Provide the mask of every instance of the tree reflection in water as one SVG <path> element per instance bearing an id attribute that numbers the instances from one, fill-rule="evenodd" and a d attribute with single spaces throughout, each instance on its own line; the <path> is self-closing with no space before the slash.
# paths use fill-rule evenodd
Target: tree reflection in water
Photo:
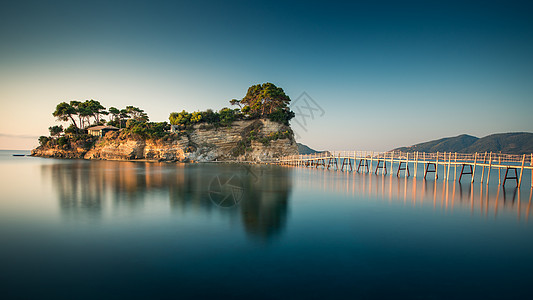
<path id="1" fill-rule="evenodd" d="M 168 201 L 172 211 L 185 214 L 191 211 L 209 214 L 214 212 L 234 218 L 240 218 L 244 228 L 250 237 L 266 240 L 282 232 L 286 223 L 288 199 L 291 187 L 291 180 L 288 169 L 274 166 L 252 166 L 233 164 L 178 164 L 135 162 L 95 161 L 71 160 L 49 165 L 41 165 L 42 177 L 50 181 L 57 195 L 61 215 L 68 220 L 100 220 L 106 216 L 144 213 L 153 205 Z M 230 174 L 238 179 L 237 185 L 242 187 L 242 198 L 234 205 L 223 207 L 215 204 L 211 196 L 213 179 L 222 174 Z"/>

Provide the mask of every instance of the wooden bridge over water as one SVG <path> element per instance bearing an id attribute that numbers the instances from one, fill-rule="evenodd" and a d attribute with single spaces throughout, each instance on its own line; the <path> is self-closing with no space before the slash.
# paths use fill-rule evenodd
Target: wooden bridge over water
<path id="1" fill-rule="evenodd" d="M 424 179 L 433 175 L 436 181 L 440 173 L 446 181 L 450 179 L 450 170 L 453 166 L 453 178 L 455 182 L 458 166 L 461 170 L 458 180 L 460 181 L 466 176 L 470 176 L 470 180 L 473 184 L 477 169 L 482 172 L 480 180 L 488 185 L 492 171 L 498 170 L 498 184 L 504 186 L 510 180 L 515 180 L 517 188 L 521 186 L 524 171 L 529 169 L 531 176 L 531 189 L 533 185 L 533 154 L 518 155 L 487 152 L 470 154 L 451 152 L 439 152 L 435 153 L 391 151 L 387 152 L 359 151 L 327 151 L 322 153 L 313 154 L 288 156 L 279 159 L 278 163 L 283 165 L 309 167 L 346 171 L 365 172 L 393 176 L 395 168 L 397 177 L 403 172 L 406 177 L 411 176 L 411 170 L 416 179 L 419 166 L 423 168 Z M 505 171 L 502 184 L 502 170 Z"/>

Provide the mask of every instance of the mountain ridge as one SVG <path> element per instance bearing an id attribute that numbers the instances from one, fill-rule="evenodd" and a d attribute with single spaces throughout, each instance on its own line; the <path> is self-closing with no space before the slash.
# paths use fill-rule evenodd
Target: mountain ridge
<path id="1" fill-rule="evenodd" d="M 399 147 L 392 150 L 411 152 L 417 151 L 420 152 L 456 152 L 463 153 L 486 152 L 500 152 L 510 154 L 528 154 L 533 153 L 533 133 L 525 132 L 511 132 L 509 133 L 501 133 L 491 134 L 484 137 L 480 138 L 466 134 L 462 134 L 457 136 L 438 139 L 420 143 L 411 146 L 403 147 Z"/>

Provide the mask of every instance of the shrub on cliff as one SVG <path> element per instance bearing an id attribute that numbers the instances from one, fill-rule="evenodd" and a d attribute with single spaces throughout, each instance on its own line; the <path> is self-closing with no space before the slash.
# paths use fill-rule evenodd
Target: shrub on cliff
<path id="1" fill-rule="evenodd" d="M 241 116 L 238 109 L 223 108 L 219 113 L 220 117 L 220 124 L 226 126 L 231 125 L 235 120 L 240 119 Z"/>
<path id="2" fill-rule="evenodd" d="M 185 130 L 196 124 L 202 123 L 206 123 L 212 125 L 215 127 L 223 126 L 227 126 L 231 125 L 234 121 L 242 119 L 242 115 L 238 109 L 223 108 L 218 113 L 210 109 L 206 111 L 201 111 L 190 113 L 184 110 L 178 113 L 176 112 L 171 113 L 169 117 L 170 124 L 175 125 L 179 125 L 181 130 Z"/>
<path id="3" fill-rule="evenodd" d="M 132 134 L 138 136 L 142 138 L 155 139 L 159 139 L 164 138 L 172 134 L 168 131 L 170 130 L 170 125 L 166 122 L 141 122 L 130 118 L 126 124 L 126 128 L 121 133 L 122 138 L 128 137 L 132 137 Z"/>
<path id="4" fill-rule="evenodd" d="M 83 130 L 79 129 L 72 124 L 70 126 L 65 129 L 64 128 L 64 133 L 69 135 L 73 135 L 82 134 L 85 132 Z"/>
<path id="5" fill-rule="evenodd" d="M 57 144 L 60 146 L 64 146 L 68 144 L 69 142 L 69 141 L 68 137 L 61 137 L 57 139 Z"/>
<path id="6" fill-rule="evenodd" d="M 53 126 L 49 127 L 49 131 L 51 136 L 58 136 L 63 132 L 63 128 L 60 124 L 59 126 Z"/>
<path id="7" fill-rule="evenodd" d="M 208 111 L 202 112 L 202 120 L 210 124 L 218 124 L 220 121 L 220 114 L 216 112 L 215 112 L 211 109 L 206 110 Z"/>
<path id="8" fill-rule="evenodd" d="M 184 128 L 191 124 L 191 120 L 192 114 L 189 113 L 184 110 L 183 111 L 179 113 L 175 112 L 171 113 L 169 117 L 169 120 L 172 125 L 180 125 Z"/>
<path id="9" fill-rule="evenodd" d="M 295 117 L 295 113 L 287 109 L 278 108 L 278 109 L 273 112 L 268 116 L 270 120 L 276 122 L 281 123 L 288 126 L 291 119 Z"/>
<path id="10" fill-rule="evenodd" d="M 40 146 L 44 147 L 47 146 L 48 142 L 49 142 L 50 138 L 45 136 L 40 136 L 38 140 L 39 140 L 39 142 Z"/>

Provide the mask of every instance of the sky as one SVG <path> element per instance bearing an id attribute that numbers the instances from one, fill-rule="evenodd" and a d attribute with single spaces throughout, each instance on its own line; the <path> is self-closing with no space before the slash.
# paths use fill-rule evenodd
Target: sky
<path id="1" fill-rule="evenodd" d="M 37 136 L 48 135 L 48 127 L 58 124 L 52 115 L 56 105 L 63 101 L 96 99 L 106 107 L 138 106 L 147 112 L 151 121 L 168 121 L 169 112 L 185 110 L 191 111 L 229 107 L 229 100 L 243 98 L 249 86 L 270 81 L 282 88 L 291 97 L 296 117 L 291 123 L 299 141 L 316 149 L 331 150 L 367 150 L 384 151 L 429 140 L 467 133 L 479 137 L 502 132 L 533 132 L 533 30 L 532 5 L 526 1 L 354 1 L 131 1 L 10 1 L 2 4 L 0 15 L 0 149 L 31 149 L 38 145 Z"/>

